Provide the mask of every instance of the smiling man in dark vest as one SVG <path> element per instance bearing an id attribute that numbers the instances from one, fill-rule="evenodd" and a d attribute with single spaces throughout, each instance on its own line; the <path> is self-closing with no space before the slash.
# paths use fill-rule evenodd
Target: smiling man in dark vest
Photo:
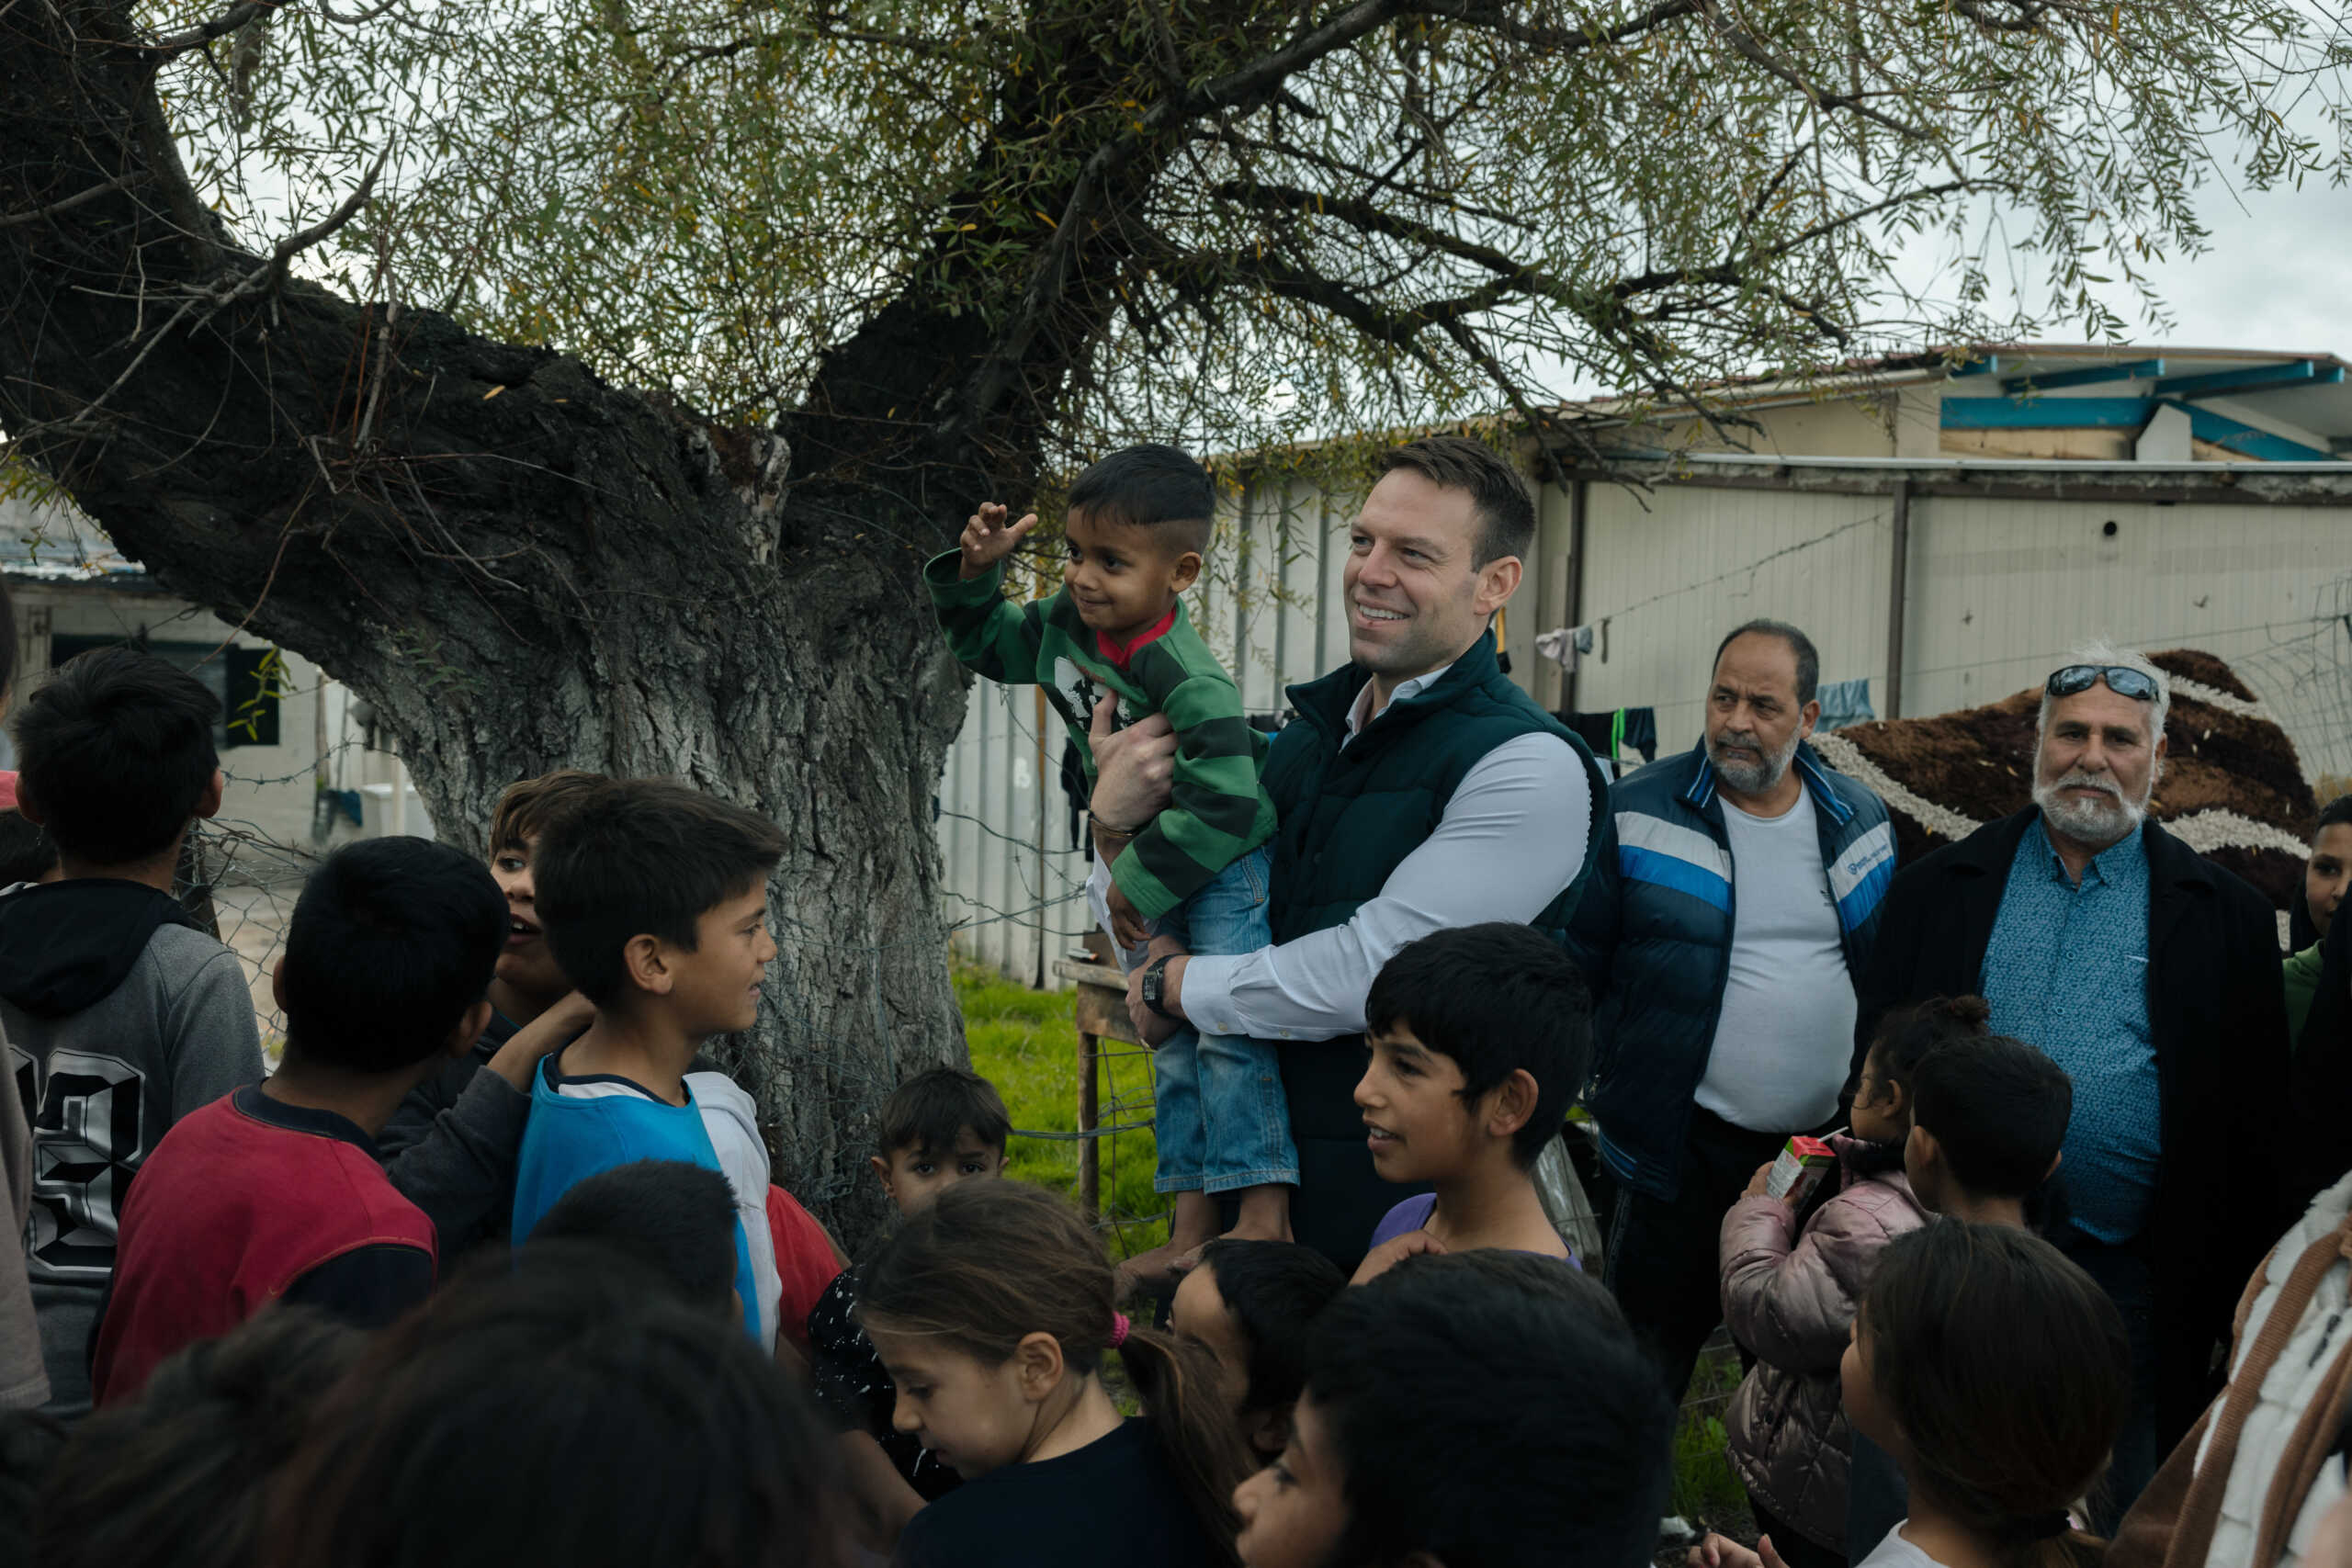
<path id="1" fill-rule="evenodd" d="M 1343 590 L 1352 655 L 1349 665 L 1287 693 L 1297 717 L 1274 739 L 1263 780 L 1280 816 L 1269 900 L 1273 946 L 1234 957 L 1173 956 L 1131 976 L 1130 1009 L 1147 1040 L 1163 1036 L 1185 1019 L 1215 1031 L 1278 1042 L 1301 1177 L 1290 1214 L 1295 1236 L 1352 1270 L 1380 1217 L 1406 1193 L 1377 1177 L 1352 1093 L 1363 1069 L 1364 998 L 1380 966 L 1404 944 L 1438 929 L 1510 919 L 1564 935 L 1601 818 L 1606 787 L 1585 745 L 1511 683 L 1498 667 L 1490 624 L 1520 584 L 1536 524 L 1531 495 L 1507 459 L 1466 437 L 1433 437 L 1392 449 L 1351 529 Z M 1120 826 L 1142 826 L 1165 801 L 1171 741 L 1158 720 L 1094 739 L 1100 772 L 1092 805 L 1102 863 L 1124 845 Z"/>

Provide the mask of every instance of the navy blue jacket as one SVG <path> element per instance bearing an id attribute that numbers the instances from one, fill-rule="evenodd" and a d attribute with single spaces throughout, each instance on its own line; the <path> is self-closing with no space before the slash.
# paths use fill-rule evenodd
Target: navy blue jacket
<path id="1" fill-rule="evenodd" d="M 1610 813 L 1587 887 L 1573 917 L 1567 945 L 1586 973 L 1596 1001 L 1594 1071 L 1584 1100 L 1601 1128 L 1600 1151 L 1613 1176 L 1662 1201 L 1673 1200 L 1694 1094 L 1706 1071 L 1728 973 L 1734 923 L 1733 862 L 1714 772 L 1702 745 L 1623 777 L 1611 787 Z M 1895 872 L 1895 844 L 1883 804 L 1868 788 L 1829 769 L 1802 743 L 1792 762 L 1814 802 L 1824 864 L 1838 914 L 1848 971 L 1860 981 L 1875 935 L 1879 908 Z"/>

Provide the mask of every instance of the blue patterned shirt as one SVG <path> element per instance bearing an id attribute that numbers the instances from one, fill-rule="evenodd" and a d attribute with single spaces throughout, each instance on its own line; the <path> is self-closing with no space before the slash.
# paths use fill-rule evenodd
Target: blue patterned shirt
<path id="1" fill-rule="evenodd" d="M 1984 964 L 1981 991 L 1990 1005 L 1992 1029 L 2039 1046 L 2073 1077 L 2073 1111 L 2064 1146 L 2064 1171 L 2074 1224 L 2099 1241 L 2122 1244 L 2139 1234 L 2153 1195 L 2161 1142 L 2160 1090 L 2147 1004 L 2150 876 L 2141 833 L 2134 831 L 2091 860 L 2078 886 L 2073 883 L 2039 819 L 2022 838 L 2012 863 Z"/>

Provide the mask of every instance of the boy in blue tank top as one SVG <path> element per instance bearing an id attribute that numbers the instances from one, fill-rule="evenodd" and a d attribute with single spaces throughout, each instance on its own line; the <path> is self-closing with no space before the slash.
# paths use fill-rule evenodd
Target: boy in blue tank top
<path id="1" fill-rule="evenodd" d="M 557 962 L 595 1009 L 594 1021 L 576 1041 L 548 1057 L 533 1079 L 533 1103 L 518 1164 L 512 1236 L 518 1246 L 569 1188 L 593 1174 L 639 1160 L 681 1160 L 727 1175 L 737 1203 L 737 1283 L 747 1331 L 765 1348 L 774 1348 L 779 1285 L 765 1208 L 769 1179 L 748 1096 L 721 1074 L 690 1071 L 698 1046 L 710 1036 L 750 1029 L 757 1018 L 760 985 L 777 949 L 766 928 L 766 881 L 786 847 L 778 829 L 755 814 L 669 780 L 625 780 L 598 784 L 544 830 L 532 860 L 538 911 Z"/>

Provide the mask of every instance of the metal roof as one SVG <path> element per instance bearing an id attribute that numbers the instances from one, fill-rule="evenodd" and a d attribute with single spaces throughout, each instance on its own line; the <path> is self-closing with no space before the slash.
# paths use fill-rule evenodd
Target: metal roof
<path id="1" fill-rule="evenodd" d="M 153 586 L 143 565 L 123 555 L 91 519 L 68 503 L 40 503 L 12 497 L 0 499 L 0 574 L 11 580 L 51 583 L 103 582 L 131 591 Z"/>

